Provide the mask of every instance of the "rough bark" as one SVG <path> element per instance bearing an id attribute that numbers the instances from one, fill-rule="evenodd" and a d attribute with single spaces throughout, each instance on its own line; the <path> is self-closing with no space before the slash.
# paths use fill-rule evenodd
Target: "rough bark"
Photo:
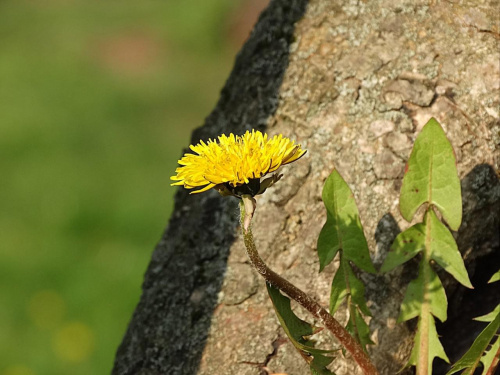
<path id="1" fill-rule="evenodd" d="M 327 306 L 335 262 L 319 275 L 315 241 L 326 218 L 321 198 L 322 183 L 335 166 L 354 191 L 375 264 L 380 264 L 396 234 L 409 226 L 399 214 L 397 202 L 404 166 L 417 133 L 432 115 L 441 122 L 455 150 L 464 199 L 464 221 L 456 237 L 476 289 L 473 294 L 465 292 L 444 274 L 440 274 L 448 292 L 450 314 L 448 324 L 439 326 L 450 359 L 454 360 L 474 336 L 466 324 L 472 316 L 484 313 L 495 303 L 492 290 L 483 288 L 481 276 L 498 267 L 500 194 L 498 167 L 500 84 L 498 1 L 388 1 L 274 0 L 265 11 L 240 54 L 214 111 L 193 135 L 192 142 L 230 132 L 241 133 L 250 128 L 264 129 L 271 134 L 283 133 L 308 148 L 308 157 L 283 169 L 284 178 L 259 198 L 253 229 L 261 255 L 270 266 Z M 219 197 L 215 191 L 191 197 L 182 189 L 177 193 L 174 213 L 165 234 L 154 252 L 143 286 L 143 294 L 116 357 L 113 374 L 229 374 L 250 375 L 280 373 L 295 375 L 308 373 L 307 366 L 286 339 L 276 319 L 262 280 L 249 267 L 237 229 L 236 199 Z M 414 276 L 416 267 L 410 265 L 381 276 L 360 275 L 367 285 L 367 298 L 374 316 L 369 323 L 376 343 L 369 351 L 381 374 L 395 374 L 404 364 L 410 352 L 414 324 L 395 324 L 405 287 Z M 332 367 L 338 375 L 360 373 L 351 360 L 340 355 Z M 446 372 L 437 362 L 436 374 Z"/>

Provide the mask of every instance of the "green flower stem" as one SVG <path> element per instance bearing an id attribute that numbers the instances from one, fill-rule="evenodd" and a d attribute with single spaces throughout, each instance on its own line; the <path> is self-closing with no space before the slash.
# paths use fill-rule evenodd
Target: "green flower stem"
<path id="1" fill-rule="evenodd" d="M 378 372 L 361 346 L 331 314 L 304 292 L 270 269 L 261 258 L 257 251 L 250 226 L 245 225 L 245 218 L 253 216 L 253 212 L 249 213 L 245 211 L 245 207 L 255 206 L 244 202 L 253 198 L 249 196 L 243 196 L 240 205 L 240 217 L 242 228 L 242 232 L 247 253 L 251 263 L 256 270 L 266 281 L 286 294 L 291 298 L 297 302 L 321 322 L 339 341 L 362 369 L 365 375 L 378 375 Z"/>
<path id="2" fill-rule="evenodd" d="M 425 217 L 426 239 L 425 249 L 422 253 L 422 265 L 421 270 L 423 278 L 423 285 L 424 287 L 419 324 L 420 339 L 419 340 L 419 357 L 416 366 L 416 371 L 417 375 L 428 375 L 431 364 L 428 363 L 433 360 L 429 358 L 429 318 L 431 313 L 430 302 L 430 296 L 429 285 L 431 285 L 429 271 L 429 264 L 431 260 L 429 252 L 431 248 L 431 243 L 432 239 L 431 230 L 433 224 L 431 222 L 431 216 L 428 212 Z M 427 210 L 432 210 L 431 204 Z"/>

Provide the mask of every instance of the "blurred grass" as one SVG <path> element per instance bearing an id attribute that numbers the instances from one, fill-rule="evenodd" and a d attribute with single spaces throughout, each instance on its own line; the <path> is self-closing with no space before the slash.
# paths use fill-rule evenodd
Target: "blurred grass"
<path id="1" fill-rule="evenodd" d="M 169 184 L 182 148 L 188 145 L 190 132 L 208 115 L 230 70 L 236 50 L 225 41 L 225 20 L 234 5 L 232 0 L 137 1 L 126 0 L 103 2 L 95 0 L 50 1 L 3 0 L 0 6 L 0 375 L 106 374 L 110 372 L 114 356 L 140 294 L 140 284 L 151 253 L 166 224 L 172 208 L 173 189 Z"/>

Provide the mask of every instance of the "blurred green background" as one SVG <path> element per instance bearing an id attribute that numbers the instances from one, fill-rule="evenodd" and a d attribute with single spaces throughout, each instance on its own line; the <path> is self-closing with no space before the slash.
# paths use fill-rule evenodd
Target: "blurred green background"
<path id="1" fill-rule="evenodd" d="M 232 66 L 235 55 L 266 1 L 222 0 L 145 1 L 57 0 L 2 0 L 0 4 L 0 375 L 106 374 L 111 371 L 114 356 L 139 297 L 142 278 L 152 251 L 163 231 L 171 211 L 174 189 L 169 184 L 182 148 L 188 146 L 191 130 L 200 125 L 213 107 Z"/>

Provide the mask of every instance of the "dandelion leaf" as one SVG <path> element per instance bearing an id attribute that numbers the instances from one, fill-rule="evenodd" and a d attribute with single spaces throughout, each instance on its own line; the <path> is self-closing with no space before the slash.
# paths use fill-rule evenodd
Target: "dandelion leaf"
<path id="1" fill-rule="evenodd" d="M 498 305 L 497 305 L 495 309 L 491 312 L 482 316 L 481 316 L 474 318 L 474 320 L 484 322 L 490 322 L 494 320 L 496 316 L 500 313 L 500 304 Z"/>
<path id="2" fill-rule="evenodd" d="M 421 251 L 429 251 L 430 257 L 462 284 L 467 287 L 472 288 L 464 263 L 455 241 L 449 230 L 439 220 L 433 210 L 429 210 L 426 214 L 429 220 L 425 220 L 426 223 L 419 223 L 409 228 L 397 236 L 381 268 L 381 272 L 386 272 L 391 270 L 411 259 Z M 426 243 L 431 246 L 426 250 Z M 427 225 L 429 225 L 429 232 L 427 232 Z"/>
<path id="3" fill-rule="evenodd" d="M 309 358 L 308 362 L 310 366 L 312 374 L 325 375 L 335 375 L 326 367 L 335 359 L 328 355 L 335 350 L 326 350 L 318 349 L 314 347 L 310 337 L 319 331 L 319 329 L 297 317 L 291 308 L 290 299 L 282 294 L 279 290 L 266 282 L 268 293 L 275 309 L 278 319 L 285 332 L 296 349 L 301 353 L 304 358 Z"/>
<path id="4" fill-rule="evenodd" d="M 315 356 L 310 365 L 311 374 L 314 375 L 335 375 L 334 373 L 327 369 L 326 365 L 327 366 L 332 362 L 333 358 L 322 355 L 323 356 Z"/>
<path id="5" fill-rule="evenodd" d="M 364 235 L 357 207 L 352 192 L 347 184 L 335 169 L 327 179 L 324 186 L 322 196 L 327 212 L 327 221 L 321 230 L 318 242 L 318 254 L 320 262 L 320 270 L 323 270 L 333 259 L 339 250 L 343 250 L 345 257 L 354 263 L 360 268 L 368 272 L 376 273 L 371 261 L 366 239 Z"/>
<path id="6" fill-rule="evenodd" d="M 337 311 L 340 306 L 346 299 L 350 295 L 352 303 L 356 305 L 366 316 L 371 316 L 371 313 L 366 304 L 365 297 L 365 288 L 363 283 L 356 277 L 349 264 L 344 258 L 341 258 L 341 263 L 332 281 L 330 300 L 330 313 L 333 314 Z M 347 275 L 344 273 L 347 269 Z"/>
<path id="7" fill-rule="evenodd" d="M 424 359 L 427 364 L 427 373 L 432 374 L 432 363 L 434 358 L 438 357 L 449 363 L 449 360 L 439 340 L 435 325 L 435 321 L 430 314 L 428 321 L 428 326 L 426 329 L 420 325 L 423 320 L 419 319 L 418 329 L 414 341 L 414 346 L 407 366 L 412 365 L 417 366 L 418 362 L 422 363 L 422 359 Z M 423 358 L 423 353 L 421 353 L 421 341 L 427 341 L 428 349 L 426 358 Z"/>
<path id="8" fill-rule="evenodd" d="M 390 249 L 381 267 L 381 272 L 387 272 L 406 262 L 425 249 L 425 226 L 422 222 L 409 228 L 397 236 Z"/>
<path id="9" fill-rule="evenodd" d="M 445 225 L 440 222 L 433 210 L 429 210 L 426 215 L 430 215 L 430 221 L 427 220 L 428 225 L 430 225 L 430 245 L 431 258 L 435 260 L 438 264 L 455 278 L 459 282 L 470 289 L 472 286 L 461 255 L 454 239 L 452 235 Z"/>
<path id="10" fill-rule="evenodd" d="M 398 319 L 398 323 L 406 321 L 421 315 L 422 303 L 428 299 L 430 306 L 430 312 L 443 322 L 447 319 L 447 298 L 444 289 L 440 280 L 436 273 L 432 269 L 428 263 L 421 262 L 419 275 L 416 279 L 411 281 L 406 291 L 400 314 Z M 425 272 L 428 276 L 429 283 L 425 285 L 424 277 Z M 422 270 L 424 266 L 426 269 Z"/>
<path id="11" fill-rule="evenodd" d="M 351 301 L 363 314 L 367 316 L 371 316 L 371 313 L 366 304 L 365 295 L 365 289 L 364 285 L 355 275 L 351 267 L 347 267 L 348 271 L 348 279 L 350 291 Z"/>
<path id="12" fill-rule="evenodd" d="M 500 280 L 500 270 L 499 270 L 494 274 L 493 274 L 489 281 L 488 282 L 488 283 L 492 283 Z"/>
<path id="13" fill-rule="evenodd" d="M 478 336 L 470 348 L 452 367 L 446 375 L 450 375 L 463 370 L 462 374 L 469 375 L 473 375 L 480 362 L 483 364 L 483 375 L 488 374 L 493 374 L 495 364 L 495 358 L 498 354 L 500 347 L 500 339 L 498 336 L 498 331 L 500 327 L 500 314 L 497 313 L 496 316 Z"/>
<path id="14" fill-rule="evenodd" d="M 345 300 L 348 294 L 346 282 L 346 276 L 344 273 L 344 267 L 340 266 L 336 272 L 332 281 L 330 299 L 330 314 L 334 314 Z"/>
<path id="15" fill-rule="evenodd" d="M 401 214 L 407 221 L 411 221 L 418 208 L 425 203 L 431 204 L 438 208 L 451 229 L 455 230 L 459 228 L 462 218 L 462 204 L 460 183 L 457 172 L 454 151 L 441 126 L 436 119 L 431 118 L 423 128 L 416 140 L 411 154 L 407 164 L 401 190 L 400 205 Z"/>
<path id="16" fill-rule="evenodd" d="M 498 368 L 499 364 L 500 348 L 500 338 L 498 334 L 496 334 L 493 345 L 486 351 L 484 355 L 481 359 L 481 363 L 483 364 L 483 371 L 481 375 L 493 375 Z"/>
<path id="17" fill-rule="evenodd" d="M 358 342 L 362 345 L 363 348 L 366 352 L 366 346 L 374 344 L 370 337 L 370 333 L 369 326 L 365 321 L 363 316 L 360 311 L 356 308 L 353 309 L 354 316 L 350 316 L 348 323 L 346 327 L 347 331 L 354 337 L 356 338 Z"/>
<path id="18" fill-rule="evenodd" d="M 367 306 L 365 299 L 365 289 L 364 285 L 355 275 L 348 261 L 342 255 L 340 261 L 340 265 L 333 279 L 330 298 L 330 313 L 333 315 L 344 301 L 347 301 L 347 307 L 350 314 L 346 328 L 357 340 L 363 347 L 366 351 L 366 345 L 373 344 L 369 336 L 370 335 L 369 328 L 362 315 L 371 316 L 371 313 Z"/>

